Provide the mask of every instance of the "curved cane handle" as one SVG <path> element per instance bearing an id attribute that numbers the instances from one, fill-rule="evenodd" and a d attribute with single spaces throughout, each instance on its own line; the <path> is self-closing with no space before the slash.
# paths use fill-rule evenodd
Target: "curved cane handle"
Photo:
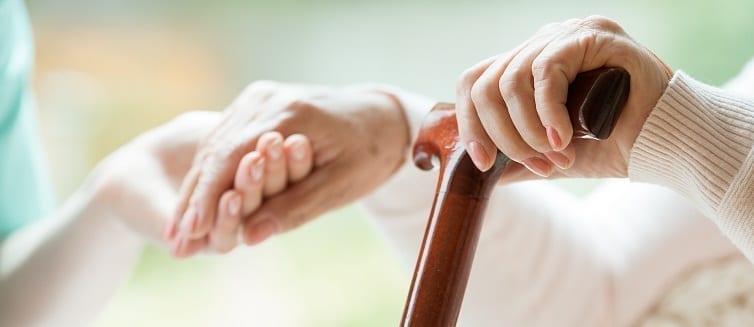
<path id="1" fill-rule="evenodd" d="M 510 162 L 506 156 L 498 152 L 493 167 L 485 172 L 478 171 L 459 141 L 454 105 L 444 103 L 436 105 L 425 119 L 413 149 L 414 162 L 420 168 L 426 170 L 433 168 L 435 159 L 439 160 L 440 174 L 435 197 L 414 273 L 411 286 L 404 310 L 401 326 L 454 326 L 459 314 L 481 227 L 484 210 L 493 186 Z M 609 136 L 628 97 L 630 76 L 625 70 L 618 68 L 603 68 L 579 74 L 570 86 L 567 105 L 574 129 L 574 138 L 605 139 Z"/>

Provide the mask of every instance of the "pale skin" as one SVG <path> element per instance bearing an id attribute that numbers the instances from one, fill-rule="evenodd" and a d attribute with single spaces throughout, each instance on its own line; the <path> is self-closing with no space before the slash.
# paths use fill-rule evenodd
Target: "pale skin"
<path id="1" fill-rule="evenodd" d="M 580 177 L 626 177 L 629 153 L 641 127 L 672 77 L 672 70 L 648 49 L 635 41 L 614 21 L 600 16 L 591 16 L 584 19 L 574 19 L 545 26 L 527 41 L 513 51 L 494 56 L 471 67 L 462 74 L 457 85 L 457 108 L 460 136 L 475 164 L 481 170 L 490 169 L 497 149 L 521 165 L 505 178 L 529 178 L 523 168 L 541 177 L 559 176 Z M 565 106 L 568 86 L 578 73 L 602 67 L 622 67 L 631 75 L 631 90 L 624 112 L 615 128 L 614 134 L 606 141 L 598 142 L 572 139 L 573 130 Z"/>
<path id="2" fill-rule="evenodd" d="M 226 253 L 235 248 L 244 237 L 240 228 L 243 223 L 243 218 L 254 212 L 261 204 L 263 200 L 280 192 L 290 184 L 297 183 L 311 172 L 313 158 L 311 145 L 308 138 L 300 134 L 294 134 L 284 138 L 279 132 L 267 132 L 260 136 L 256 149 L 243 156 L 237 168 L 233 182 L 233 188 L 223 193 L 217 206 L 217 220 L 208 234 L 192 234 L 196 221 L 196 214 L 189 212 L 190 219 L 185 220 L 179 225 L 168 224 L 162 237 L 171 241 L 170 250 L 175 257 L 186 257 L 204 249 L 217 253 Z M 277 225 L 267 225 L 253 228 L 254 233 L 245 237 L 247 246 L 261 242 L 277 232 Z M 190 234 L 196 238 L 183 237 Z"/>
<path id="3" fill-rule="evenodd" d="M 84 184 L 52 214 L 12 234 L 0 243 L 0 279 L 0 325 L 9 326 L 48 325 L 87 325 L 118 287 L 140 255 L 145 239 L 159 242 L 159 229 L 169 216 L 177 196 L 177 189 L 190 166 L 198 142 L 220 118 L 218 113 L 197 112 L 183 115 L 160 127 L 143 134 L 104 159 L 89 176 Z"/>
<path id="4" fill-rule="evenodd" d="M 175 256 L 184 257 L 201 251 L 224 253 L 238 245 L 239 238 L 248 244 L 256 244 L 277 233 L 294 229 L 323 213 L 355 201 L 382 185 L 404 162 L 411 142 L 402 94 L 370 88 L 328 88 L 257 81 L 244 91 L 222 117 L 216 113 L 192 113 L 142 135 L 106 158 L 84 184 L 55 214 L 7 238 L 1 245 L 0 318 L 4 325 L 44 324 L 65 321 L 74 325 L 86 324 L 115 289 L 138 256 L 143 242 L 133 236 L 132 231 L 157 242 L 168 238 Z M 644 122 L 672 75 L 670 69 L 650 51 L 630 38 L 616 23 L 599 16 L 549 25 L 512 52 L 493 57 L 467 70 L 459 79 L 457 100 L 461 137 L 479 169 L 488 169 L 497 148 L 523 165 L 504 177 L 506 182 L 548 176 L 625 177 L 629 151 Z M 569 81 L 579 72 L 605 66 L 624 67 L 631 75 L 632 95 L 611 139 L 599 143 L 571 139 L 571 131 L 562 106 Z"/>
<path id="5" fill-rule="evenodd" d="M 593 16 L 547 25 L 513 51 L 491 57 L 471 67 L 461 74 L 457 86 L 457 109 L 460 137 L 476 166 L 482 170 L 490 169 L 497 149 L 518 163 L 502 177 L 501 182 L 511 182 L 535 178 L 577 177 L 607 178 L 627 176 L 628 156 L 643 124 L 672 77 L 672 70 L 648 49 L 634 40 L 615 22 L 604 17 Z M 382 92 L 373 92 L 357 101 L 347 100 L 350 96 L 342 90 L 319 92 L 312 90 L 302 91 L 300 86 L 269 83 L 247 89 L 226 114 L 226 120 L 242 123 L 220 125 L 216 130 L 215 137 L 204 143 L 184 184 L 173 225 L 177 225 L 195 214 L 198 222 L 190 237 L 196 242 L 212 230 L 216 216 L 218 200 L 231 184 L 242 154 L 252 150 L 260 132 L 245 130 L 244 123 L 279 131 L 285 134 L 293 131 L 307 135 L 312 140 L 315 172 L 289 191 L 284 190 L 247 219 L 244 237 L 287 231 L 327 211 L 343 205 L 373 190 L 388 178 L 404 158 L 409 146 L 406 120 L 400 114 L 404 109 L 398 99 L 400 95 L 383 91 L 378 105 L 369 102 Z M 610 139 L 600 142 L 572 139 L 572 128 L 564 106 L 569 84 L 578 73 L 605 66 L 625 68 L 631 76 L 631 91 L 625 109 Z M 303 189 L 326 195 L 315 204 Z M 345 188 L 350 196 L 333 195 L 329 191 Z M 364 151 L 374 146 L 374 138 L 379 140 L 380 151 Z M 354 155 L 354 151 L 373 159 L 369 161 Z M 352 151 L 331 151 L 333 146 Z M 349 176 L 351 183 L 342 181 L 341 176 Z M 332 119 L 335 111 L 341 119 Z M 344 105 L 349 105 L 348 110 L 339 109 Z M 271 220 L 273 227 L 263 223 Z M 252 107 L 262 109 L 254 113 Z M 328 133 L 340 135 L 337 139 Z"/>
<path id="6" fill-rule="evenodd" d="M 203 144 L 204 150 L 197 154 L 194 166 L 183 183 L 179 207 L 173 221 L 166 226 L 165 238 L 173 243 L 173 254 L 178 257 L 185 257 L 208 248 L 208 236 L 214 234 L 229 211 L 223 204 L 236 193 L 243 194 L 245 206 L 242 218 L 233 222 L 243 222 L 239 237 L 245 244 L 255 244 L 277 233 L 287 231 L 299 226 L 325 212 L 355 201 L 385 181 L 400 165 L 405 157 L 403 151 L 409 144 L 407 125 L 396 99 L 388 93 L 368 88 L 350 88 L 342 89 L 282 84 L 270 82 L 256 82 L 249 86 L 226 111 L 224 119 Z M 296 160 L 296 139 L 300 140 L 301 149 L 309 165 L 300 169 L 266 169 L 266 176 L 296 183 L 279 182 L 263 190 L 261 205 L 258 189 L 244 191 L 247 163 L 253 167 L 255 152 L 269 154 L 269 147 L 279 142 L 280 137 L 296 134 L 305 134 L 306 138 L 293 138 L 288 154 Z M 235 234 L 221 233 L 224 252 L 237 244 Z M 279 141 L 265 139 L 264 134 L 272 130 L 280 133 Z M 205 192 L 213 192 L 213 201 L 203 202 Z M 264 194 L 276 196 L 264 198 Z M 193 227 L 181 229 L 181 225 Z"/>
<path id="7" fill-rule="evenodd" d="M 163 246 L 160 231 L 171 215 L 181 181 L 185 178 L 199 142 L 221 120 L 221 114 L 213 112 L 192 112 L 181 116 L 136 138 L 101 161 L 81 187 L 51 215 L 12 234 L 0 242 L 0 325 L 16 326 L 69 324 L 85 326 L 107 301 L 139 257 L 145 239 Z M 224 193 L 220 208 L 229 208 L 234 201 L 246 211 L 255 210 L 263 196 L 270 196 L 307 175 L 312 164 L 311 149 L 307 138 L 295 134 L 283 139 L 279 133 L 269 132 L 261 135 L 259 148 L 247 154 L 239 165 L 235 189 Z M 208 239 L 204 252 L 226 252 L 236 246 L 236 231 L 241 222 L 239 211 L 221 210 L 220 219 Z M 254 179 L 250 174 L 253 168 L 264 162 L 271 162 Z M 283 152 L 274 155 L 275 145 Z"/>

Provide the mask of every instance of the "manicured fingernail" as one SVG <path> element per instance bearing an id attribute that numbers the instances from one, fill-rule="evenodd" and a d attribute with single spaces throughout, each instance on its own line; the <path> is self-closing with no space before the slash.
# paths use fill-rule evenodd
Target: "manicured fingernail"
<path id="1" fill-rule="evenodd" d="M 485 171 L 490 168 L 488 166 L 490 161 L 489 157 L 479 143 L 475 141 L 468 141 L 467 147 L 469 154 L 472 160 L 479 170 Z"/>
<path id="2" fill-rule="evenodd" d="M 275 139 L 270 145 L 267 151 L 267 152 L 271 159 L 276 160 L 280 158 L 282 154 L 282 143 L 279 139 Z"/>
<path id="3" fill-rule="evenodd" d="M 197 212 L 194 206 L 190 206 L 184 215 L 179 227 L 180 234 L 186 236 L 190 235 L 193 230 L 193 228 L 197 219 Z"/>
<path id="4" fill-rule="evenodd" d="M 228 207 L 228 211 L 231 216 L 237 216 L 240 211 L 240 207 L 241 203 L 240 196 L 236 195 L 232 195 L 230 201 L 229 199 Z"/>
<path id="5" fill-rule="evenodd" d="M 546 129 L 547 136 L 550 144 L 553 150 L 558 151 L 562 150 L 563 145 L 560 137 L 557 131 L 551 126 L 547 126 Z"/>
<path id="6" fill-rule="evenodd" d="M 304 143 L 298 143 L 293 146 L 292 153 L 292 155 L 294 159 L 300 161 L 304 159 L 306 154 L 306 148 Z"/>
<path id="7" fill-rule="evenodd" d="M 248 245 L 253 245 L 258 244 L 264 241 L 274 234 L 278 232 L 279 228 L 278 224 L 271 219 L 267 218 L 253 226 L 246 243 Z"/>
<path id="8" fill-rule="evenodd" d="M 536 174 L 542 177 L 548 177 L 552 172 L 552 167 L 549 163 L 542 159 L 537 157 L 532 157 L 527 159 L 522 162 L 527 168 Z"/>
<path id="9" fill-rule="evenodd" d="M 554 152 L 549 152 L 545 153 L 545 156 L 557 166 L 562 169 L 567 169 L 570 165 L 570 159 L 561 153 L 557 152 L 552 151 Z"/>
<path id="10" fill-rule="evenodd" d="M 260 181 L 264 172 L 264 165 L 265 163 L 264 158 L 260 158 L 256 163 L 254 163 L 251 169 L 251 174 L 252 180 L 257 182 Z"/>

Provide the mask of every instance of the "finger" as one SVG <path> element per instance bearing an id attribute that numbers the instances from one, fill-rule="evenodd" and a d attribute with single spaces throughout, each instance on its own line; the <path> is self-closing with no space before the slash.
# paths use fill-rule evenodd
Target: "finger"
<path id="1" fill-rule="evenodd" d="M 198 239 L 188 239 L 181 235 L 174 238 L 171 248 L 171 255 L 176 258 L 180 259 L 185 258 L 192 256 L 200 251 L 206 247 L 207 243 L 207 237 L 203 237 Z"/>
<path id="2" fill-rule="evenodd" d="M 165 241 L 172 241 L 178 233 L 180 223 L 184 217 L 189 203 L 190 192 L 193 191 L 198 179 L 199 171 L 194 165 L 189 171 L 183 181 L 178 194 L 178 202 L 172 219 L 167 223 L 162 236 Z"/>
<path id="3" fill-rule="evenodd" d="M 333 163 L 325 168 L 316 170 L 310 175 L 300 182 L 291 186 L 282 193 L 268 199 L 264 203 L 247 221 L 243 228 L 243 241 L 248 245 L 258 244 L 273 235 L 293 229 L 307 222 L 325 212 L 343 204 L 348 197 L 348 182 L 351 178 L 347 174 L 353 167 Z"/>
<path id="4" fill-rule="evenodd" d="M 309 174 L 313 165 L 313 150 L 309 138 L 301 134 L 294 134 L 287 137 L 284 143 L 288 172 L 288 179 L 289 183 L 295 183 L 301 180 Z"/>
<path id="5" fill-rule="evenodd" d="M 548 152 L 544 154 L 555 166 L 562 170 L 572 167 L 575 161 L 575 151 L 572 144 L 569 144 L 566 148 L 560 151 L 554 151 Z"/>
<path id="6" fill-rule="evenodd" d="M 263 155 L 257 151 L 252 151 L 243 157 L 238 167 L 235 178 L 234 187 L 242 196 L 241 215 L 246 217 L 259 207 L 262 200 L 262 193 L 265 180 L 265 173 L 264 175 L 266 161 Z"/>
<path id="7" fill-rule="evenodd" d="M 241 158 L 241 151 L 248 146 L 234 147 L 235 151 L 220 150 L 216 150 L 209 156 L 205 157 L 201 164 L 200 168 L 201 172 L 195 188 L 189 202 L 189 209 L 193 208 L 197 214 L 198 218 L 193 227 L 188 234 L 191 239 L 198 239 L 204 237 L 208 234 L 214 225 L 217 208 L 221 194 L 233 186 L 234 175 Z"/>
<path id="8" fill-rule="evenodd" d="M 483 171 L 488 170 L 494 162 L 497 150 L 493 142 L 486 133 L 474 106 L 471 97 L 471 88 L 479 77 L 489 65 L 493 63 L 497 56 L 486 59 L 462 73 L 456 88 L 456 114 L 458 122 L 459 135 L 469 155 L 477 168 Z"/>
<path id="9" fill-rule="evenodd" d="M 283 190 L 287 183 L 287 178 L 286 159 L 283 152 L 283 144 L 284 138 L 279 132 L 268 132 L 259 137 L 257 151 L 264 154 L 266 160 L 265 171 L 265 180 L 263 188 L 263 195 L 268 196 L 273 195 Z"/>
<path id="10" fill-rule="evenodd" d="M 508 110 L 512 122 L 524 142 L 532 149 L 540 153 L 544 153 L 552 151 L 544 128 L 537 113 L 534 98 L 534 88 L 531 67 L 535 58 L 544 48 L 550 40 L 550 37 L 534 39 L 531 44 L 524 49 L 509 62 L 498 81 L 498 91 L 502 96 Z M 481 79 L 487 77 L 483 75 Z"/>
<path id="11" fill-rule="evenodd" d="M 209 235 L 209 248 L 218 253 L 226 253 L 233 249 L 237 244 L 237 231 L 240 226 L 241 220 L 241 194 L 235 190 L 229 190 L 222 195 L 218 207 L 218 217 L 215 225 Z"/>
<path id="12" fill-rule="evenodd" d="M 573 81 L 579 72 L 595 69 L 603 66 L 610 65 L 610 58 L 621 58 L 621 53 L 616 48 L 608 43 L 620 43 L 614 35 L 609 36 L 599 31 L 578 29 L 547 45 L 532 63 L 532 67 L 534 86 L 534 96 L 536 104 L 536 109 L 543 125 L 546 129 L 548 138 L 554 150 L 558 151 L 565 148 L 572 139 L 573 131 L 566 105 L 569 84 Z"/>
<path id="13" fill-rule="evenodd" d="M 492 64 L 480 77 L 472 88 L 472 100 L 478 114 L 484 130 L 499 150 L 511 159 L 524 165 L 538 175 L 545 177 L 552 171 L 552 167 L 543 156 L 525 143 L 512 121 L 506 105 L 499 90 L 498 81 L 508 65 L 511 59 L 503 58 Z"/>

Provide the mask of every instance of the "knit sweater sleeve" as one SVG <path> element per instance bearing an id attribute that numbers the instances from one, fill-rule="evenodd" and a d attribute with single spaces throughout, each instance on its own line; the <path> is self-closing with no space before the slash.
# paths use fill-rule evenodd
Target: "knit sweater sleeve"
<path id="1" fill-rule="evenodd" d="M 700 83 L 682 72 L 677 72 L 647 120 L 632 149 L 629 165 L 629 176 L 633 181 L 646 182 L 666 186 L 692 200 L 701 211 L 715 222 L 718 226 L 749 259 L 754 263 L 754 152 L 752 148 L 754 141 L 754 101 L 741 95 L 742 83 L 734 83 L 735 90 L 729 92 Z M 754 69 L 750 69 L 746 74 L 754 74 Z"/>
<path id="2" fill-rule="evenodd" d="M 669 283 L 691 266 L 735 251 L 729 241 L 720 235 L 712 224 L 676 193 L 654 185 L 621 183 L 606 186 L 587 199 L 579 199 L 546 181 L 536 181 L 496 187 L 490 199 L 459 321 L 459 326 L 618 326 L 631 325 L 656 299 Z M 408 160 L 392 178 L 362 201 L 362 207 L 403 260 L 408 276 L 417 256 L 437 180 L 437 172 L 421 172 Z M 396 97 L 405 109 L 411 135 L 415 136 L 423 116 L 429 111 L 435 101 L 394 89 L 387 90 Z"/>

